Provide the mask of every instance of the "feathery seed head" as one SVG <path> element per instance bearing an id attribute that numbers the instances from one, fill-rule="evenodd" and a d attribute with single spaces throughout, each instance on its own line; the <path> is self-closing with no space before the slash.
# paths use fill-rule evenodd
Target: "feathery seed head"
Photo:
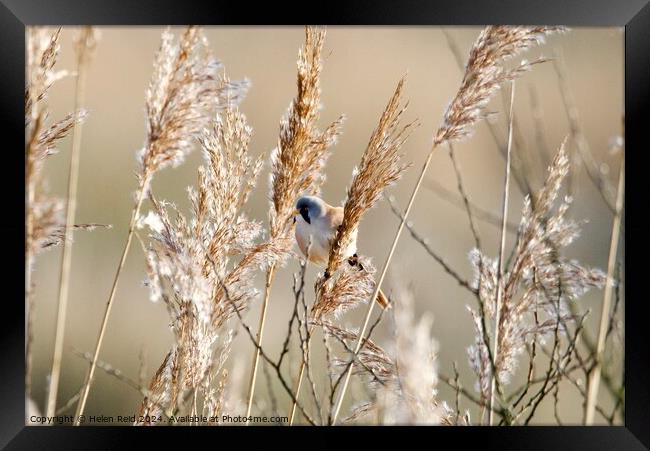
<path id="1" fill-rule="evenodd" d="M 401 126 L 402 115 L 407 107 L 408 103 L 402 105 L 402 95 L 405 78 L 401 78 L 380 119 L 377 127 L 373 132 L 367 147 L 362 157 L 359 167 L 354 169 L 352 181 L 347 193 L 347 197 L 344 207 L 344 218 L 335 240 L 331 248 L 327 270 L 329 274 L 333 274 L 346 256 L 341 254 L 347 247 L 364 214 L 377 203 L 385 189 L 397 181 L 408 166 L 401 162 L 402 155 L 398 152 L 408 138 L 416 123 L 412 122 Z"/>
<path id="2" fill-rule="evenodd" d="M 163 33 L 160 48 L 155 58 L 153 75 L 146 93 L 146 124 L 147 134 L 145 144 L 138 154 L 140 180 L 142 184 L 158 170 L 169 165 L 175 166 L 181 163 L 186 155 L 193 149 L 194 141 L 211 118 L 218 112 L 239 102 L 247 90 L 249 82 L 245 81 L 233 83 L 218 74 L 223 65 L 212 56 L 206 39 L 198 27 L 189 27 L 177 43 L 169 29 Z"/>
<path id="3" fill-rule="evenodd" d="M 286 236 L 290 229 L 295 203 L 301 194 L 317 195 L 324 180 L 323 168 L 330 154 L 330 149 L 341 131 L 344 115 L 340 117 L 322 132 L 316 127 L 321 107 L 320 92 L 320 73 L 322 69 L 321 55 L 325 37 L 325 29 L 306 27 L 306 38 L 304 47 L 299 51 L 297 85 L 298 91 L 280 125 L 280 134 L 277 147 L 271 153 L 270 196 L 272 203 L 270 211 L 270 233 L 272 237 Z"/>
<path id="4" fill-rule="evenodd" d="M 564 179 L 569 171 L 569 162 L 565 149 L 565 138 L 549 168 L 545 184 L 536 197 L 537 201 L 533 210 L 529 199 L 525 199 L 518 235 L 510 267 L 503 275 L 503 297 L 500 308 L 498 355 L 495 364 L 500 382 L 508 384 L 517 367 L 517 358 L 525 350 L 526 344 L 536 340 L 541 341 L 556 330 L 566 336 L 568 332 L 567 325 L 575 322 L 577 318 L 570 314 L 567 304 L 579 297 L 592 288 L 602 288 L 607 277 L 601 270 L 584 267 L 574 260 L 568 260 L 561 255 L 561 250 L 575 240 L 579 234 L 579 224 L 565 218 L 570 197 L 554 208 Z M 474 249 L 470 254 L 470 259 L 475 271 L 474 287 L 479 288 L 479 295 L 484 303 L 486 316 L 494 319 L 497 305 L 497 261 L 486 257 Z M 483 330 L 479 314 L 470 309 L 475 325 L 475 343 L 468 349 L 470 364 L 478 376 L 477 389 L 487 400 L 492 373 L 488 352 L 483 339 Z"/>
<path id="5" fill-rule="evenodd" d="M 512 80 L 520 76 L 534 65 L 546 61 L 541 58 L 531 62 L 523 60 L 513 69 L 504 68 L 503 64 L 520 53 L 542 43 L 545 36 L 552 33 L 564 31 L 563 27 L 534 27 L 488 26 L 482 31 L 472 47 L 459 90 L 445 111 L 443 122 L 434 135 L 434 147 L 446 142 L 462 139 L 471 135 L 474 125 L 485 116 L 484 110 L 491 98 L 505 81 Z"/>

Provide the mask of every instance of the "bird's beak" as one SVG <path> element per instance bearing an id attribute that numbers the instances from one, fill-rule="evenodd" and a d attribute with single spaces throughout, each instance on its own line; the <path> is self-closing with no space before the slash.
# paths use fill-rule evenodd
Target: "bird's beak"
<path id="1" fill-rule="evenodd" d="M 296 224 L 297 216 L 300 215 L 300 211 L 299 209 L 295 209 L 294 211 L 292 223 Z"/>

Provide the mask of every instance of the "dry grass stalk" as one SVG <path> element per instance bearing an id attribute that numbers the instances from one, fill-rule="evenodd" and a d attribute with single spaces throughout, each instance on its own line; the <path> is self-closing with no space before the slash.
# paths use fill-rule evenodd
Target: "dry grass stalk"
<path id="1" fill-rule="evenodd" d="M 65 325 L 67 309 L 72 242 L 73 236 L 71 227 L 66 227 L 61 262 L 59 280 L 59 288 L 55 338 L 46 411 L 46 416 L 53 416 L 56 411 L 56 405 L 65 331 Z M 75 111 L 81 110 L 85 103 L 85 95 L 86 69 L 94 51 L 98 37 L 98 29 L 91 27 L 84 27 L 75 38 L 77 62 L 75 93 Z M 70 161 L 68 179 L 68 189 L 65 210 L 65 220 L 64 225 L 73 224 L 76 210 L 76 199 L 82 131 L 82 124 L 75 124 L 72 133 L 73 140 Z"/>
<path id="2" fill-rule="evenodd" d="M 49 90 L 55 82 L 69 74 L 65 71 L 54 71 L 60 49 L 60 28 L 51 33 L 46 28 L 30 27 L 28 31 L 27 54 L 27 82 L 25 94 L 25 189 L 26 197 L 25 220 L 26 225 L 25 248 L 25 270 L 26 372 L 25 376 L 27 399 L 31 390 L 31 347 L 32 337 L 31 330 L 33 301 L 32 272 L 36 255 L 44 250 L 61 243 L 68 228 L 92 229 L 94 225 L 65 225 L 63 213 L 63 201 L 47 194 L 46 184 L 42 176 L 43 164 L 47 158 L 58 153 L 58 143 L 67 136 L 76 124 L 84 120 L 86 116 L 85 110 L 79 109 L 48 125 L 49 117 L 47 98 Z"/>
<path id="3" fill-rule="evenodd" d="M 401 234 L 434 152 L 442 143 L 455 141 L 470 135 L 476 123 L 484 117 L 484 108 L 503 82 L 513 80 L 530 69 L 532 65 L 543 60 L 529 62 L 523 61 L 513 69 L 508 69 L 503 66 L 504 62 L 542 42 L 547 34 L 563 30 L 559 27 L 528 27 L 488 26 L 481 33 L 472 47 L 460 88 L 445 112 L 441 126 L 434 134 L 432 147 L 423 165 L 400 224 L 393 240 L 387 257 L 379 276 L 373 297 L 377 296 Z M 347 388 L 347 382 L 343 387 L 334 415 L 335 421 Z M 375 303 L 370 303 L 366 317 L 367 324 Z M 350 381 L 348 375 L 346 381 Z"/>
<path id="4" fill-rule="evenodd" d="M 170 30 L 163 32 L 160 48 L 155 58 L 153 75 L 146 93 L 146 139 L 144 147 L 138 152 L 138 189 L 136 193 L 136 201 L 129 224 L 127 238 L 115 275 L 95 347 L 94 357 L 87 375 L 84 389 L 76 413 L 77 419 L 84 410 L 113 302 L 119 278 L 128 253 L 143 201 L 149 190 L 149 185 L 155 172 L 169 165 L 175 166 L 181 163 L 186 155 L 192 150 L 195 138 L 216 112 L 239 101 L 247 89 L 247 82 L 232 83 L 218 76 L 222 65 L 210 53 L 207 40 L 197 27 L 188 27 L 177 44 Z"/>
<path id="5" fill-rule="evenodd" d="M 500 314 L 500 306 L 502 302 L 503 288 L 502 284 L 505 260 L 506 227 L 509 202 L 511 165 L 513 140 L 514 108 L 515 84 L 514 79 L 511 85 L 511 95 L 509 113 L 508 140 L 503 197 L 502 214 L 501 212 L 502 221 L 498 262 L 496 304 L 494 332 L 494 340 L 492 356 L 495 361 L 498 357 L 498 342 Z M 489 425 L 493 425 L 493 416 L 494 394 L 497 383 L 497 379 L 498 373 L 493 372 L 490 388 L 490 394 L 488 410 L 489 414 Z"/>
<path id="6" fill-rule="evenodd" d="M 362 303 L 367 295 L 374 291 L 373 269 L 368 262 L 362 264 L 363 271 L 359 271 L 359 267 L 346 268 L 336 273 L 346 256 L 342 254 L 353 239 L 363 215 L 378 202 L 385 188 L 396 182 L 408 166 L 401 163 L 401 154 L 397 153 L 408 138 L 416 123 L 412 122 L 405 125 L 400 123 L 407 104 L 402 105 L 402 96 L 405 78 L 401 78 L 396 88 L 380 118 L 377 128 L 373 132 L 367 147 L 362 157 L 359 168 L 355 168 L 344 206 L 343 220 L 330 249 L 328 264 L 325 274 L 316 284 L 316 300 L 311 313 L 313 319 L 318 320 L 323 315 L 329 313 L 339 314 L 344 310 Z M 299 396 L 305 366 L 304 361 L 299 372 L 295 396 Z M 295 404 L 291 408 L 290 421 L 292 423 L 295 410 Z"/>
<path id="7" fill-rule="evenodd" d="M 526 194 L 532 194 L 531 188 L 528 178 L 531 174 L 525 172 L 522 166 L 524 160 L 524 156 L 519 152 L 511 156 L 512 158 L 511 165 L 512 171 L 512 175 L 518 186 L 521 193 Z M 464 55 L 458 46 L 457 42 L 449 32 L 443 26 L 442 30 L 459 69 L 463 73 L 465 69 Z M 505 160 L 507 156 L 507 146 L 500 138 L 501 134 L 494 123 L 488 120 L 485 124 L 498 150 Z M 518 124 L 514 123 L 515 139 L 515 143 L 518 144 Z M 501 220 L 497 223 L 500 227 Z"/>
<path id="8" fill-rule="evenodd" d="M 489 26 L 482 31 L 472 47 L 459 90 L 444 114 L 443 122 L 434 135 L 433 148 L 445 142 L 452 142 L 470 136 L 476 123 L 485 117 L 483 112 L 489 101 L 504 82 L 514 80 L 530 69 L 535 64 L 546 61 L 542 58 L 530 62 L 523 60 L 513 68 L 507 68 L 503 66 L 505 62 L 536 45 L 543 43 L 546 35 L 563 30 L 563 27 L 529 27 Z"/>
<path id="9" fill-rule="evenodd" d="M 608 320 L 614 285 L 617 283 L 614 279 L 614 275 L 622 217 L 625 183 L 624 181 L 625 161 L 623 153 L 622 155 L 619 172 L 619 178 L 615 206 L 615 214 L 612 226 L 609 254 L 608 258 L 607 275 L 605 290 L 599 326 L 599 331 L 595 353 L 595 366 L 589 375 L 587 387 L 587 398 L 585 418 L 585 425 L 592 425 L 594 420 L 602 368 L 602 362 L 608 328 Z"/>
<path id="10" fill-rule="evenodd" d="M 526 198 L 519 227 L 519 236 L 513 252 L 512 262 L 504 273 L 501 282 L 503 294 L 499 309 L 497 344 L 500 353 L 494 358 L 494 366 L 497 372 L 496 380 L 503 385 L 508 385 L 516 369 L 518 356 L 534 343 L 541 343 L 550 336 L 554 336 L 554 349 L 559 347 L 559 339 L 563 336 L 569 337 L 568 325 L 578 320 L 569 310 L 569 304 L 590 289 L 603 287 L 605 276 L 600 270 L 583 267 L 578 262 L 562 257 L 559 252 L 579 237 L 579 224 L 565 218 L 571 199 L 567 197 L 558 207 L 554 208 L 563 181 L 569 170 L 569 163 L 563 143 L 549 168 L 545 183 L 537 198 L 536 209 L 531 208 L 530 199 Z M 496 317 L 498 283 L 498 261 L 486 257 L 475 248 L 469 255 L 475 271 L 474 285 L 478 290 L 485 309 L 485 315 L 492 320 Z M 489 399 L 492 376 L 492 366 L 479 313 L 468 308 L 475 320 L 476 343 L 468 349 L 470 364 L 478 376 L 476 388 L 483 400 Z M 575 337 L 567 350 L 567 355 L 575 344 Z M 550 365 L 560 365 L 558 361 L 551 359 Z"/>
<path id="11" fill-rule="evenodd" d="M 245 310 L 258 293 L 253 284 L 254 273 L 261 267 L 265 268 L 282 258 L 281 250 L 267 242 L 259 244 L 255 242 L 262 232 L 261 224 L 248 219 L 241 212 L 255 183 L 262 166 L 262 158 L 254 160 L 247 153 L 252 130 L 241 113 L 228 109 L 219 116 L 213 126 L 205 130 L 200 139 L 205 158 L 205 165 L 199 168 L 197 188 L 188 190 L 192 208 L 192 218 L 188 220 L 172 206 L 153 201 L 155 209 L 142 219 L 141 224 L 151 230 L 151 243 L 147 251 L 147 263 L 152 301 L 164 300 L 170 314 L 171 326 L 175 334 L 175 343 L 150 384 L 151 396 L 144 399 L 140 409 L 142 415 L 159 415 L 165 410 L 173 412 L 180 408 L 178 402 L 189 390 L 196 400 L 201 392 L 210 411 L 214 411 L 219 403 L 208 381 L 222 373 L 229 353 L 234 330 L 227 322 L 236 311 Z M 170 216 L 170 211 L 174 213 L 175 219 Z"/>
<path id="12" fill-rule="evenodd" d="M 299 51 L 297 83 L 298 92 L 290 105 L 286 117 L 280 122 L 280 134 L 277 146 L 271 155 L 270 196 L 272 204 L 269 213 L 269 221 L 270 235 L 272 239 L 281 239 L 286 242 L 289 250 L 293 244 L 289 239 L 296 200 L 303 194 L 317 195 L 324 180 L 323 168 L 330 154 L 330 149 L 340 134 L 344 116 L 340 117 L 322 132 L 317 127 L 321 107 L 320 74 L 322 70 L 321 56 L 326 33 L 324 29 L 312 27 L 305 27 L 305 46 Z M 272 265 L 267 273 L 266 286 L 258 328 L 257 341 L 262 345 L 266 314 L 276 265 Z M 251 412 L 255 389 L 260 352 L 256 348 L 253 361 L 249 385 L 247 415 Z"/>

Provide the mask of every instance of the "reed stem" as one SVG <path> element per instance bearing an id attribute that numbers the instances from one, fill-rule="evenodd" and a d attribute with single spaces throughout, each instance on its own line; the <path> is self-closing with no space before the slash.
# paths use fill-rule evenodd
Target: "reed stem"
<path id="1" fill-rule="evenodd" d="M 65 211 L 64 234 L 59 280 L 59 288 L 55 338 L 46 411 L 47 416 L 54 416 L 56 411 L 56 405 L 62 358 L 69 289 L 69 281 L 72 252 L 73 225 L 75 220 L 80 152 L 83 123 L 75 123 L 72 132 L 72 145 L 68 181 L 68 188 Z M 90 27 L 86 27 L 82 36 L 82 43 L 77 54 L 77 74 L 75 92 L 74 111 L 79 111 L 83 106 L 85 101 L 86 67 L 87 56 L 84 36 L 91 32 Z"/>
<path id="2" fill-rule="evenodd" d="M 504 261 L 508 207 L 509 201 L 509 191 L 511 168 L 512 147 L 513 135 L 513 120 L 514 114 L 513 110 L 515 90 L 515 83 L 513 79 L 511 86 L 511 91 L 507 148 L 506 167 L 503 198 L 501 234 L 498 262 L 497 285 L 495 317 L 494 341 L 493 346 L 493 364 L 491 381 L 490 385 L 489 414 L 489 425 L 493 425 L 494 408 L 493 410 L 495 387 L 497 382 L 498 372 L 496 366 L 498 351 L 499 330 L 500 322 L 500 313 L 503 295 L 503 283 Z"/>
<path id="3" fill-rule="evenodd" d="M 80 424 L 80 417 L 84 412 L 90 388 L 96 367 L 111 310 L 119 279 L 126 260 L 132 239 L 134 234 L 135 226 L 150 178 L 149 174 L 145 173 L 138 191 L 136 204 L 133 210 L 129 226 L 127 238 L 110 292 L 98 337 L 92 361 L 86 379 L 80 400 L 76 411 L 74 425 L 77 426 Z"/>
<path id="4" fill-rule="evenodd" d="M 389 265 L 406 222 L 408 216 L 431 161 L 433 154 L 439 143 L 434 139 L 432 147 L 423 165 L 419 176 L 397 231 L 393 239 L 389 253 L 383 265 L 381 273 L 369 302 L 363 326 L 359 334 L 354 350 L 354 354 L 357 355 L 361 348 L 364 341 L 364 337 L 374 308 L 375 300 L 378 295 Z M 353 363 L 347 366 L 347 373 L 339 396 L 335 406 L 332 420 L 332 424 L 335 424 L 344 398 L 346 393 L 352 372 Z"/>
<path id="5" fill-rule="evenodd" d="M 260 347 L 257 347 L 255 349 L 248 394 L 248 399 L 246 416 L 248 417 L 251 412 L 255 389 L 259 359 L 260 359 L 260 348 L 262 346 L 265 322 L 267 309 L 270 296 L 271 287 L 275 276 L 275 265 L 272 265 L 267 272 L 266 284 L 265 289 L 265 293 L 259 320 L 258 331 L 256 335 L 256 340 Z M 248 421 L 246 425 L 251 424 Z"/>
<path id="6" fill-rule="evenodd" d="M 587 401 L 584 421 L 586 425 L 592 425 L 594 420 L 602 368 L 602 361 L 607 333 L 609 313 L 613 294 L 613 288 L 614 282 L 613 275 L 615 270 L 622 215 L 622 210 L 624 199 L 624 176 L 625 160 L 623 155 L 620 167 L 614 218 L 612 228 L 608 261 L 607 278 L 601 313 L 598 338 L 596 347 L 595 358 L 595 365 L 591 372 L 588 380 L 587 393 Z"/>

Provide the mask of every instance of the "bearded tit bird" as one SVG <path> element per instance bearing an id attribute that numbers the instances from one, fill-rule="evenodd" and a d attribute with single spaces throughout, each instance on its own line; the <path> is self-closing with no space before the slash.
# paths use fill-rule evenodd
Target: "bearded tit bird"
<path id="1" fill-rule="evenodd" d="M 335 238 L 338 228 L 342 224 L 344 211 L 343 207 L 334 207 L 328 204 L 318 197 L 314 196 L 303 196 L 297 201 L 294 218 L 296 242 L 303 255 L 308 258 L 310 262 L 325 268 L 328 263 L 331 244 Z M 363 266 L 359 263 L 357 253 L 357 229 L 352 232 L 350 243 L 343 254 L 350 264 L 363 270 Z M 389 301 L 380 289 L 376 300 L 382 308 L 389 308 Z"/>

